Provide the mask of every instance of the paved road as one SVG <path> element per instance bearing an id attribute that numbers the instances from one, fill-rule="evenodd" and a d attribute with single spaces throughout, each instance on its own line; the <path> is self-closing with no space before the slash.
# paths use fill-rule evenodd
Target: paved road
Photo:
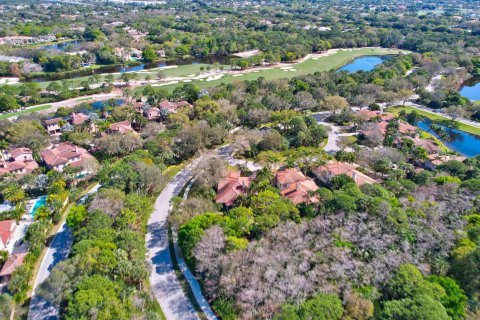
<path id="1" fill-rule="evenodd" d="M 199 319 L 199 318 L 191 302 L 185 294 L 175 273 L 169 250 L 167 217 L 171 209 L 170 199 L 179 194 L 183 188 L 193 176 L 192 172 L 199 160 L 197 159 L 177 174 L 163 190 L 157 199 L 154 206 L 154 210 L 148 222 L 148 232 L 146 237 L 147 253 L 148 260 L 151 265 L 150 280 L 152 291 L 160 305 L 167 319 L 168 320 L 182 320 Z"/>
<path id="2" fill-rule="evenodd" d="M 28 316 L 28 320 L 55 320 L 59 318 L 58 306 L 52 304 L 39 295 L 37 295 L 35 291 L 37 287 L 47 279 L 55 265 L 68 257 L 73 241 L 73 236 L 70 229 L 64 221 L 54 237 L 47 250 L 34 283 Z M 88 196 L 96 192 L 101 187 L 98 183 L 83 197 L 79 201 L 79 203 L 83 203 Z"/>

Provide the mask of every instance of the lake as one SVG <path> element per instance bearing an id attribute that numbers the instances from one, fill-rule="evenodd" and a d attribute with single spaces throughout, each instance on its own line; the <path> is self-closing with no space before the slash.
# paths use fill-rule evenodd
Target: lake
<path id="1" fill-rule="evenodd" d="M 71 45 L 76 45 L 81 43 L 83 41 L 77 40 L 73 40 L 69 41 L 58 43 L 51 44 L 47 45 L 39 46 L 38 49 L 50 50 L 54 50 L 65 51 L 68 46 Z"/>
<path id="2" fill-rule="evenodd" d="M 228 65 L 229 61 L 229 56 L 211 56 L 209 57 L 203 57 L 180 59 L 176 59 L 151 63 L 138 63 L 130 66 L 126 65 L 109 66 L 105 65 L 97 69 L 86 69 L 70 74 L 54 73 L 36 77 L 30 79 L 31 82 L 36 82 L 54 81 L 68 79 L 75 79 L 83 76 L 87 76 L 95 74 L 135 72 L 168 66 L 198 64 L 211 64 L 216 63 Z"/>
<path id="3" fill-rule="evenodd" d="M 445 141 L 436 133 L 430 129 L 431 120 L 427 119 L 422 120 L 415 125 L 422 130 L 427 132 L 433 135 L 443 142 L 448 148 L 461 154 L 468 157 L 473 157 L 480 154 L 480 136 L 475 135 L 462 131 L 444 126 L 440 125 L 450 137 L 450 141 Z"/>
<path id="4" fill-rule="evenodd" d="M 368 56 L 360 57 L 355 59 L 351 62 L 340 68 L 336 71 L 345 71 L 353 73 L 353 72 L 362 71 L 369 71 L 373 70 L 376 66 L 391 58 L 391 56 L 386 55 L 384 56 Z"/>
<path id="5" fill-rule="evenodd" d="M 480 78 L 472 78 L 468 80 L 464 83 L 464 84 L 460 91 L 460 94 L 465 97 L 472 101 L 476 101 L 480 100 Z"/>

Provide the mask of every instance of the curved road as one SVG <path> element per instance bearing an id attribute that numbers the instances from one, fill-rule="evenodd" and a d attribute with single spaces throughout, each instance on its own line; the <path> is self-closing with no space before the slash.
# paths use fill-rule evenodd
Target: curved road
<path id="1" fill-rule="evenodd" d="M 192 303 L 183 290 L 175 272 L 169 250 L 167 217 L 171 209 L 171 199 L 175 196 L 177 196 L 194 176 L 196 166 L 203 158 L 199 157 L 177 174 L 166 186 L 156 200 L 153 212 L 148 222 L 148 230 L 146 238 L 147 252 L 148 260 L 151 266 L 150 277 L 151 288 L 165 315 L 168 320 L 181 320 L 200 319 L 194 308 Z M 180 263 L 180 266 L 191 286 L 193 292 L 197 300 L 208 319 L 216 319 L 202 294 L 198 283 L 186 266 L 186 264 Z M 227 160 L 230 165 L 243 165 L 248 167 L 252 171 L 260 169 L 260 166 L 250 161 L 233 159 L 231 155 L 232 149 L 227 145 L 217 149 L 218 154 Z M 184 262 L 181 258 L 179 262 Z"/>

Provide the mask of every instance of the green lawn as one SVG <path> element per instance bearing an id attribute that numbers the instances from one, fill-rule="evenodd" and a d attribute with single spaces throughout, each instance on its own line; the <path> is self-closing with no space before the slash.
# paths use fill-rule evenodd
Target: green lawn
<path id="1" fill-rule="evenodd" d="M 52 107 L 51 105 L 42 105 L 36 107 L 24 110 L 22 110 L 12 113 L 4 114 L 0 115 L 0 119 L 5 119 L 17 116 L 28 114 L 34 112 L 40 111 L 48 109 Z"/>
<path id="2" fill-rule="evenodd" d="M 408 113 L 415 111 L 419 113 L 421 115 L 431 120 L 435 121 L 450 120 L 449 118 L 434 114 L 421 110 L 408 106 L 398 106 L 389 108 L 388 107 L 388 111 L 396 115 L 397 115 L 403 110 L 404 110 Z M 456 129 L 477 135 L 480 135 L 480 128 L 466 124 L 461 123 L 457 122 L 457 124 Z"/>
<path id="3" fill-rule="evenodd" d="M 277 67 L 270 68 L 248 73 L 235 77 L 232 75 L 224 75 L 221 79 L 210 81 L 206 81 L 203 79 L 195 80 L 190 82 L 202 88 L 212 87 L 222 83 L 231 83 L 235 81 L 255 80 L 259 77 L 264 77 L 268 80 L 272 80 L 284 78 L 291 78 L 302 75 L 311 74 L 315 72 L 327 71 L 341 67 L 353 59 L 361 56 L 370 55 L 375 55 L 398 54 L 402 50 L 396 50 L 380 48 L 363 48 L 358 50 L 346 51 L 340 51 L 328 56 L 311 59 L 305 61 L 297 64 L 291 64 L 291 71 L 287 71 Z M 179 66 L 173 69 L 165 70 L 167 77 L 174 76 L 184 76 L 195 73 L 195 69 L 199 71 L 200 66 L 207 66 L 199 64 L 195 65 Z M 170 92 L 177 87 L 182 85 L 186 82 L 181 82 L 164 86 L 160 86 Z M 137 91 L 143 90 L 143 87 L 137 87 Z M 228 71 L 229 66 L 225 67 Z"/>

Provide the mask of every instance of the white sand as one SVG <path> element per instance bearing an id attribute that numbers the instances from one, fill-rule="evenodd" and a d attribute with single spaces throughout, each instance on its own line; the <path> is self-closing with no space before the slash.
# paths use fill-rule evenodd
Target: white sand
<path id="1" fill-rule="evenodd" d="M 0 84 L 14 84 L 19 82 L 20 80 L 19 78 L 13 77 L 1 77 L 0 80 Z"/>

